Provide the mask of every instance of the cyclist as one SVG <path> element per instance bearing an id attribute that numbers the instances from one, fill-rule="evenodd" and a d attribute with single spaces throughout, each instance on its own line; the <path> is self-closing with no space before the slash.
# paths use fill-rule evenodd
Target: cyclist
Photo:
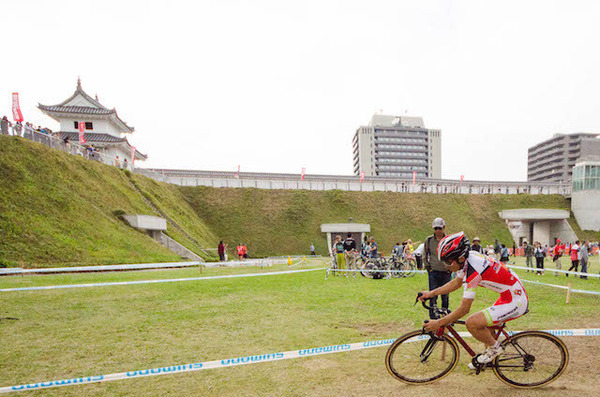
<path id="1" fill-rule="evenodd" d="M 439 319 L 430 321 L 424 324 L 425 331 L 434 332 L 442 326 L 452 323 L 469 313 L 471 306 L 476 294 L 475 289 L 479 286 L 490 289 L 500 294 L 500 298 L 490 307 L 468 317 L 466 324 L 468 330 L 476 339 L 484 343 L 487 347 L 486 351 L 477 357 L 477 361 L 482 364 L 488 363 L 503 352 L 499 342 L 495 340 L 489 327 L 515 319 L 525 314 L 528 309 L 528 298 L 522 283 L 516 274 L 494 258 L 470 250 L 469 241 L 462 232 L 444 237 L 440 242 L 437 249 L 438 257 L 451 272 L 458 272 L 457 277 L 444 285 L 431 291 L 423 291 L 419 299 L 423 300 L 454 291 L 460 288 L 461 284 L 465 287 L 462 302 L 456 310 Z M 470 369 L 474 369 L 473 365 L 469 364 Z"/>

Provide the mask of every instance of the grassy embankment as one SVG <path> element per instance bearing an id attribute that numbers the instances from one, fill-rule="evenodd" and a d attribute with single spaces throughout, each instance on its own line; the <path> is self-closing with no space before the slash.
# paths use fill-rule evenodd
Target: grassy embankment
<path id="1" fill-rule="evenodd" d="M 133 229 L 119 219 L 118 213 L 125 213 L 157 215 L 132 185 L 124 171 L 68 154 L 20 138 L 0 136 L 0 263 L 10 266 L 34 266 L 178 261 L 180 257 L 165 248 L 144 233 Z M 153 187 L 158 204 L 171 218 L 187 227 L 188 234 L 205 246 L 215 247 L 216 241 L 177 192 L 168 186 Z M 166 233 L 196 252 L 200 251 L 170 223 Z"/>
<path id="2" fill-rule="evenodd" d="M 196 253 L 207 256 L 200 248 L 215 248 L 220 238 L 230 243 L 230 255 L 239 242 L 246 242 L 253 257 L 307 253 L 310 242 L 314 243 L 319 254 L 327 253 L 324 235 L 320 231 L 320 223 L 346 222 L 351 216 L 355 222 L 369 223 L 382 251 L 388 252 L 395 242 L 411 238 L 415 241 L 422 240 L 430 233 L 431 220 L 439 215 L 446 219 L 449 232 L 464 230 L 472 237 L 478 235 L 485 244 L 498 237 L 501 241 L 512 243 L 508 229 L 497 213 L 503 209 L 520 208 L 569 208 L 569 201 L 561 196 L 501 195 L 468 195 L 402 194 L 386 192 L 298 191 L 247 189 L 218 189 L 206 187 L 182 187 L 157 182 L 151 179 L 63 153 L 20 138 L 1 136 L 0 141 L 0 263 L 8 265 L 37 266 L 171 261 L 180 259 L 140 232 L 133 230 L 118 219 L 118 212 L 167 216 L 169 235 Z M 580 238 L 599 239 L 600 233 L 581 232 L 573 218 L 569 220 Z"/>
<path id="3" fill-rule="evenodd" d="M 0 310 L 0 316 L 19 319 L 0 321 L 4 349 L 0 349 L 0 386 L 143 369 L 377 339 L 393 338 L 418 327 L 428 314 L 419 306 L 413 306 L 414 294 L 426 286 L 426 278 L 420 274 L 409 279 L 373 280 L 362 278 L 331 277 L 325 281 L 323 270 L 312 273 L 251 278 L 223 279 L 159 284 L 2 293 L 5 303 Z M 522 395 L 522 390 L 512 389 L 496 379 L 490 371 L 476 377 L 467 368 L 467 354 L 462 350 L 460 364 L 450 376 L 435 384 L 413 388 L 393 380 L 387 373 L 383 363 L 385 347 L 361 351 L 181 374 L 29 392 L 32 396 L 137 395 L 237 395 L 244 396 L 267 395 L 279 396 L 300 395 L 328 396 L 335 395 L 434 395 L 463 392 L 466 384 L 473 395 Z M 525 284 L 531 303 L 529 315 L 510 323 L 511 330 L 597 327 L 596 316 L 599 296 L 573 294 L 569 304 L 565 304 L 565 292 L 554 288 Z M 600 370 L 594 355 L 599 345 L 598 337 L 562 337 L 570 349 L 571 361 L 566 373 L 550 386 L 526 393 L 532 396 L 593 395 L 600 385 Z M 0 288 L 34 285 L 48 285 L 142 279 L 193 277 L 198 275 L 197 268 L 155 272 L 136 272 L 0 278 Z M 494 292 L 480 288 L 472 310 L 479 310 L 491 304 L 498 296 Z M 562 285 L 568 280 L 563 276 L 536 276 L 520 271 L 523 278 Z M 269 271 L 275 269 L 207 269 L 203 275 Z M 598 280 L 570 280 L 574 287 L 598 290 Z M 456 307 L 462 294 L 458 291 L 451 296 L 451 307 Z M 599 267 L 595 256 L 590 270 L 596 273 Z"/>
<path id="4" fill-rule="evenodd" d="M 307 253 L 310 242 L 314 243 L 319 254 L 327 253 L 326 240 L 320 230 L 321 223 L 345 223 L 351 218 L 357 223 L 369 223 L 380 249 L 388 253 L 396 242 L 400 242 L 410 238 L 414 241 L 424 240 L 431 232 L 431 221 L 438 216 L 446 219 L 448 232 L 464 231 L 472 238 L 478 235 L 484 244 L 489 244 L 496 238 L 512 247 L 512 238 L 506 224 L 498 215 L 500 210 L 519 208 L 543 208 L 570 209 L 570 202 L 561 195 L 498 195 L 418 194 L 383 192 L 305 191 L 269 191 L 257 189 L 232 189 L 201 187 L 180 187 L 190 204 L 215 234 L 228 240 L 230 244 L 246 243 L 252 255 L 259 256 L 272 254 Z M 582 233 L 573 217 L 570 222 L 580 238 L 600 239 L 600 233 L 588 232 Z"/>

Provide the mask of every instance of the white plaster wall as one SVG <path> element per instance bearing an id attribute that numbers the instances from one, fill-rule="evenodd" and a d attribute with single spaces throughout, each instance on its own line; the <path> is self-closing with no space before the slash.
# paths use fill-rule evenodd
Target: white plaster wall
<path id="1" fill-rule="evenodd" d="M 589 230 L 600 231 L 600 191 L 596 190 L 587 190 L 589 191 L 572 192 L 572 210 L 579 225 L 584 230 Z"/>

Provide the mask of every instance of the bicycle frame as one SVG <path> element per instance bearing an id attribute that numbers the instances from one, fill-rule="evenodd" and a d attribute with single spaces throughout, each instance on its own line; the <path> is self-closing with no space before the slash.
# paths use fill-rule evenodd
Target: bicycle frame
<path id="1" fill-rule="evenodd" d="M 436 331 L 435 336 L 440 338 L 445 332 L 446 329 L 466 351 L 474 358 L 477 354 L 464 340 L 454 328 L 453 325 L 458 324 L 465 325 L 465 321 L 460 321 L 441 327 Z M 497 340 L 502 334 L 508 339 L 509 335 L 505 330 L 505 324 L 500 325 L 488 327 L 492 332 L 494 339 Z"/>

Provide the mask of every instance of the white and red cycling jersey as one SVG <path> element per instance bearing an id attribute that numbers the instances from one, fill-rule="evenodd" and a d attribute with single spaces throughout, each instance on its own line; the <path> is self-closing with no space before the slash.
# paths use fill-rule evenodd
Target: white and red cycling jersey
<path id="1" fill-rule="evenodd" d="M 463 298 L 468 299 L 474 299 L 476 294 L 475 289 L 479 286 L 492 290 L 500 294 L 499 298 L 492 307 L 482 310 L 487 319 L 489 326 L 511 320 L 521 316 L 527 312 L 528 306 L 528 297 L 522 283 L 516 274 L 502 263 L 489 256 L 485 256 L 477 251 L 470 251 L 463 269 L 457 273 L 457 277 L 462 278 L 464 290 Z"/>

